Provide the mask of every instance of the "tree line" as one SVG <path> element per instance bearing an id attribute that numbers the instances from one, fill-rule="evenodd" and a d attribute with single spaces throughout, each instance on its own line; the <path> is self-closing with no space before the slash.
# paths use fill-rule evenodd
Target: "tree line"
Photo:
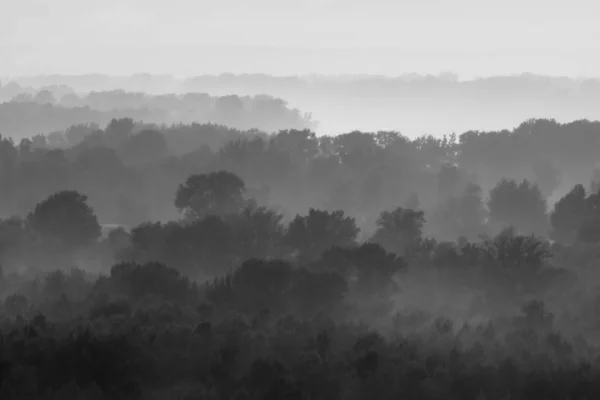
<path id="1" fill-rule="evenodd" d="M 288 220 L 312 207 L 329 211 L 340 210 L 356 217 L 361 228 L 372 233 L 375 221 L 382 210 L 419 201 L 419 207 L 429 215 L 426 231 L 436 236 L 453 239 L 452 231 L 450 218 L 461 205 L 477 200 L 479 188 L 484 199 L 504 178 L 510 182 L 498 188 L 498 197 L 507 192 L 531 201 L 526 210 L 537 210 L 526 218 L 537 218 L 522 229 L 546 235 L 552 205 L 579 183 L 592 193 L 598 177 L 596 156 L 600 146 L 598 142 L 600 127 L 597 122 L 583 121 L 561 124 L 551 120 L 530 120 L 512 131 L 488 132 L 470 132 L 438 138 L 427 136 L 410 139 L 397 132 L 354 132 L 337 136 L 317 136 L 310 130 L 287 130 L 271 135 L 256 130 L 243 131 L 212 124 L 173 125 L 169 126 L 138 123 L 131 119 L 113 119 L 103 130 L 93 124 L 80 124 L 46 136 L 40 135 L 16 143 L 5 137 L 0 141 L 0 213 L 7 215 L 22 215 L 47 196 L 63 189 L 74 189 L 86 194 L 102 222 L 134 226 L 146 220 L 171 220 L 177 215 L 172 196 L 180 182 L 192 175 L 222 170 L 238 174 L 261 205 L 277 207 Z M 497 206 L 490 217 L 512 223 L 518 217 L 498 214 Z M 478 234 L 478 228 L 462 228 L 462 233 Z M 541 193 L 529 196 L 534 185 Z"/>
<path id="2" fill-rule="evenodd" d="M 0 82 L 0 132 L 11 137 L 21 138 L 54 131 L 63 131 L 73 124 L 83 124 L 92 123 L 104 126 L 114 119 L 129 117 L 149 123 L 163 124 L 184 123 L 202 123 L 225 124 L 230 127 L 240 129 L 258 129 L 268 132 L 274 132 L 284 128 L 309 129 L 317 126 L 310 115 L 289 107 L 286 101 L 268 95 L 240 96 L 227 94 L 220 96 L 212 96 L 206 93 L 197 93 L 150 95 L 140 92 L 134 93 L 121 90 L 94 92 L 79 94 L 68 88 L 46 88 L 41 90 L 13 88 L 14 84 L 10 84 L 3 88 Z M 3 91 L 12 97 L 2 102 Z"/>
<path id="3" fill-rule="evenodd" d="M 594 123 L 584 121 L 566 125 L 532 120 L 511 133 L 470 133 L 457 137 L 408 139 L 395 132 L 352 133 L 338 137 L 318 137 L 308 130 L 289 130 L 273 135 L 233 130 L 212 125 L 160 127 L 115 119 L 104 129 L 80 124 L 68 134 L 75 144 L 52 147 L 46 138 L 22 141 L 18 146 L 4 137 L 0 142 L 1 205 L 8 215 L 0 221 L 0 395 L 4 398 L 90 398 L 335 399 L 410 398 L 503 399 L 594 398 L 599 392 L 597 263 L 598 189 L 591 150 L 572 160 L 568 147 L 553 159 L 518 159 L 535 153 L 535 146 L 511 155 L 504 165 L 490 153 L 541 140 L 546 146 L 562 132 L 572 132 L 570 139 L 594 147 Z M 197 149 L 177 154 L 168 145 L 169 135 L 182 131 L 202 137 Z M 124 201 L 118 222 L 126 226 L 103 233 L 101 222 L 112 212 L 117 194 Z M 553 205 L 548 202 L 565 177 L 586 179 L 572 185 Z M 159 219 L 138 211 L 151 202 L 173 210 Z M 208 143 L 221 134 L 231 134 L 230 140 Z M 475 150 L 489 153 L 488 167 Z"/>
<path id="4" fill-rule="evenodd" d="M 169 223 L 144 223 L 128 232 L 119 228 L 102 238 L 100 224 L 85 195 L 74 191 L 58 191 L 36 205 L 23 219 L 11 218 L 1 222 L 1 258 L 5 268 L 2 278 L 0 377 L 2 398 L 142 398 L 181 395 L 187 398 L 319 398 L 352 399 L 439 396 L 446 398 L 546 398 L 550 395 L 584 398 L 598 392 L 597 339 L 596 296 L 571 299 L 574 311 L 552 300 L 552 294 L 566 295 L 580 289 L 578 272 L 569 262 L 596 254 L 567 241 L 552 247 L 545 239 L 505 229 L 495 235 L 473 240 L 440 241 L 423 235 L 424 211 L 402 207 L 380 213 L 373 236 L 362 242 L 354 219 L 341 211 L 310 210 L 284 226 L 278 213 L 256 203 L 246 192 L 244 180 L 227 170 L 189 176 L 179 185 L 173 200 L 182 217 Z M 411 305 L 410 289 L 424 284 L 430 295 L 449 289 L 456 294 L 443 296 L 442 302 L 459 301 L 459 294 L 472 294 L 471 303 L 456 314 L 427 300 Z M 101 258 L 103 267 L 96 276 L 77 267 L 84 255 Z M 15 261 L 38 267 L 33 275 L 14 274 Z M 504 183 L 511 190 L 540 194 L 535 185 Z M 442 286 L 431 274 L 442 277 Z M 553 255 L 563 259 L 553 263 Z"/>

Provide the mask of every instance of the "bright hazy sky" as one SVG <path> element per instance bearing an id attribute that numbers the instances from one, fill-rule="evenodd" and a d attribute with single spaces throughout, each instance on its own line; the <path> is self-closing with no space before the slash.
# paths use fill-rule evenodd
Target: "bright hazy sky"
<path id="1" fill-rule="evenodd" d="M 174 74 L 179 76 L 227 72 L 261 72 L 274 74 L 335 73 L 376 73 L 394 75 L 410 72 L 433 73 L 452 71 L 465 76 L 528 72 L 557 75 L 600 76 L 600 0 L 347 0 L 132 0 L 0 0 L 0 75 L 21 75 L 53 73 L 90 73 L 127 74 L 141 72 Z"/>

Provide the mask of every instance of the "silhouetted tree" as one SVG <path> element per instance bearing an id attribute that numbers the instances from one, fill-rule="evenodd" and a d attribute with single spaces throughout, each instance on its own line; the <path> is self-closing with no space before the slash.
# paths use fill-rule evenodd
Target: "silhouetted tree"
<path id="1" fill-rule="evenodd" d="M 357 290 L 365 294 L 388 294 L 397 288 L 394 278 L 397 274 L 405 269 L 407 265 L 402 257 L 398 257 L 396 254 L 388 252 L 379 245 L 374 243 L 365 243 L 358 246 L 347 248 L 335 247 L 325 251 L 320 259 L 313 267 L 319 270 L 329 271 L 344 277 L 349 281 L 353 290 Z"/>
<path id="2" fill-rule="evenodd" d="M 281 248 L 284 232 L 284 228 L 281 223 L 283 216 L 275 211 L 253 205 L 248 205 L 241 210 L 240 213 L 232 215 L 227 219 L 232 229 L 232 233 L 235 237 L 235 251 L 242 259 L 255 258 L 260 258 L 282 256 Z"/>
<path id="3" fill-rule="evenodd" d="M 326 250 L 334 246 L 351 246 L 355 243 L 359 230 L 356 226 L 355 220 L 351 217 L 345 216 L 344 211 L 335 211 L 329 212 L 311 208 L 306 216 L 297 215 L 291 222 L 285 235 L 285 243 L 300 253 L 300 257 L 310 259 L 316 259 Z"/>
<path id="4" fill-rule="evenodd" d="M 528 235 L 516 234 L 514 228 L 507 228 L 493 238 L 484 240 L 483 247 L 485 255 L 493 267 L 497 267 L 500 274 L 492 274 L 497 279 L 504 279 L 513 289 L 518 290 L 520 286 L 534 284 L 545 262 L 552 257 L 548 243 L 532 235 Z"/>
<path id="5" fill-rule="evenodd" d="M 48 90 L 41 90 L 36 94 L 32 100 L 34 102 L 42 105 L 45 104 L 54 104 L 57 102 L 52 93 Z"/>
<path id="6" fill-rule="evenodd" d="M 121 119 L 112 119 L 106 128 L 104 135 L 105 143 L 110 147 L 116 148 L 117 147 L 126 140 L 128 139 L 132 132 L 134 127 L 134 121 L 130 118 L 125 118 Z"/>
<path id="7" fill-rule="evenodd" d="M 32 212 L 27 216 L 27 225 L 47 243 L 54 245 L 61 249 L 74 249 L 88 245 L 99 238 L 101 231 L 97 217 L 87 203 L 87 197 L 75 191 L 62 191 L 52 195 L 38 204 Z"/>
<path id="8" fill-rule="evenodd" d="M 392 211 L 385 211 L 381 213 L 377 223 L 377 229 L 371 239 L 371 241 L 380 245 L 388 251 L 400 255 L 404 255 L 409 247 L 422 237 L 422 232 L 425 221 L 424 212 L 399 207 Z"/>
<path id="9" fill-rule="evenodd" d="M 576 185 L 571 191 L 564 196 L 554 205 L 554 209 L 551 214 L 550 219 L 552 230 L 552 237 L 560 242 L 571 243 L 577 239 L 580 231 L 589 221 L 591 216 L 585 188 L 581 185 Z"/>
<path id="10" fill-rule="evenodd" d="M 245 205 L 244 192 L 245 194 L 245 184 L 239 177 L 232 173 L 225 171 L 218 171 L 207 174 L 193 175 L 188 178 L 185 183 L 180 185 L 177 191 L 175 202 L 175 206 L 186 215 L 187 219 L 197 219 L 207 215 L 214 215 L 223 216 L 236 213 Z"/>
<path id="11" fill-rule="evenodd" d="M 194 285 L 176 269 L 157 262 L 152 262 L 139 265 L 134 263 L 121 263 L 112 267 L 108 279 L 108 283 L 115 294 L 125 295 L 134 300 L 140 300 L 147 296 L 157 296 L 161 299 L 179 304 L 193 304 L 198 298 L 198 294 Z M 106 285 L 102 281 L 101 285 Z"/>

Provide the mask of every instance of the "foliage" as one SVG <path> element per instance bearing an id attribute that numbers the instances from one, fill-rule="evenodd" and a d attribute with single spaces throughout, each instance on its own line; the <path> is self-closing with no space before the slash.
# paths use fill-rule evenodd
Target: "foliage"
<path id="1" fill-rule="evenodd" d="M 343 211 L 335 211 L 329 212 L 311 208 L 306 216 L 297 215 L 290 223 L 284 238 L 286 244 L 304 256 L 310 259 L 315 259 L 324 251 L 334 246 L 352 246 L 355 242 L 359 231 L 353 218 L 345 215 Z"/>
<path id="2" fill-rule="evenodd" d="M 392 211 L 385 211 L 381 213 L 377 223 L 377 229 L 372 238 L 371 241 L 379 244 L 388 251 L 395 253 L 399 255 L 404 255 L 410 246 L 422 237 L 423 226 L 425 222 L 425 216 L 423 211 L 407 209 L 399 207 Z"/>
<path id="3" fill-rule="evenodd" d="M 185 212 L 186 217 L 191 220 L 198 219 L 208 215 L 223 216 L 236 213 L 244 206 L 245 183 L 236 175 L 226 171 L 218 171 L 207 174 L 195 175 L 190 176 L 184 184 L 180 185 L 177 191 L 175 202 L 175 206 L 181 211 Z"/>
<path id="4" fill-rule="evenodd" d="M 556 203 L 548 220 L 545 198 L 555 191 L 562 172 L 590 168 L 590 154 L 578 165 L 545 145 L 547 140 L 567 146 L 556 132 L 572 131 L 582 140 L 595 133 L 596 125 L 584 122 L 562 125 L 549 121 L 529 121 L 512 132 L 469 132 L 459 137 L 409 139 L 394 132 L 353 132 L 335 137 L 318 137 L 309 130 L 291 129 L 269 137 L 256 131 L 241 132 L 211 125 L 147 126 L 126 118 L 111 118 L 104 130 L 92 125 L 75 125 L 61 143 L 61 134 L 14 143 L 0 137 L 0 207 L 11 215 L 31 211 L 25 221 L 19 218 L 0 219 L 1 306 L 0 311 L 0 397 L 5 398 L 296 398 L 300 399 L 447 398 L 597 398 L 600 392 L 598 300 L 596 294 L 600 197 L 578 186 Z M 250 104 L 232 95 L 213 102 L 215 113 L 242 126 L 253 112 L 269 115 L 270 106 L 286 109 L 266 98 Z M 90 192 L 90 203 L 103 219 L 127 220 L 130 225 L 114 231 L 99 242 L 100 226 L 85 193 Z M 87 267 L 97 261 L 99 278 L 68 267 L 71 262 Z M 188 96 L 183 102 L 212 103 L 210 96 Z M 115 92 L 107 97 L 123 101 L 145 101 Z M 490 182 L 498 182 L 485 205 L 483 191 Z M 544 241 L 550 225 L 555 244 Z M 150 101 L 178 102 L 182 99 L 166 97 Z M 545 149 L 547 155 L 540 158 L 533 144 Z M 46 93 L 28 100 L 51 101 Z M 104 95 L 85 99 L 99 104 Z M 188 218 L 177 221 L 176 208 Z"/>
<path id="5" fill-rule="evenodd" d="M 141 265 L 129 263 L 121 263 L 112 267 L 107 282 L 100 281 L 104 287 L 102 290 L 107 290 L 106 286 L 110 287 L 109 291 L 116 295 L 123 295 L 135 301 L 139 301 L 146 296 L 155 296 L 163 300 L 179 304 L 184 304 L 195 301 L 195 288 L 186 277 L 184 277 L 175 269 L 159 263 L 152 262 Z"/>
<path id="6" fill-rule="evenodd" d="M 28 227 L 45 240 L 63 250 L 67 250 L 88 245 L 100 236 L 100 227 L 97 217 L 87 203 L 87 197 L 75 191 L 62 191 L 52 195 L 37 205 L 27 218 Z"/>
<path id="7" fill-rule="evenodd" d="M 502 179 L 490 192 L 490 197 L 488 205 L 491 222 L 502 229 L 512 226 L 524 233 L 534 233 L 543 235 L 547 232 L 546 211 L 546 203 L 538 187 L 524 179 L 520 184 L 513 180 Z"/>
<path id="8" fill-rule="evenodd" d="M 571 191 L 564 196 L 554 205 L 554 209 L 550 217 L 550 221 L 553 231 L 553 236 L 555 239 L 565 243 L 571 243 L 576 240 L 579 232 L 588 221 L 590 216 L 586 191 L 583 185 L 576 185 Z"/>

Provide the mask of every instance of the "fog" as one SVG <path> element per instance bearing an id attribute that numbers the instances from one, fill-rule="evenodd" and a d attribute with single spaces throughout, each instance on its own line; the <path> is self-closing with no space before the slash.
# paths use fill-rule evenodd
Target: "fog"
<path id="1" fill-rule="evenodd" d="M 182 79 L 167 75 L 142 74 L 119 77 L 99 74 L 93 75 L 51 75 L 15 78 L 5 81 L 0 97 L 10 100 L 19 93 L 29 93 L 33 96 L 42 89 L 46 88 L 55 93 L 56 103 L 63 107 L 85 106 L 103 111 L 122 110 L 114 115 L 84 117 L 93 122 L 104 124 L 112 117 L 127 116 L 125 108 L 134 109 L 129 116 L 149 122 L 165 123 L 184 122 L 211 122 L 226 123 L 243 129 L 258 128 L 272 132 L 278 129 L 301 127 L 301 122 L 270 123 L 263 119 L 239 124 L 210 116 L 203 110 L 191 111 L 198 104 L 169 102 L 167 96 L 156 100 L 144 99 L 143 95 L 151 96 L 184 95 L 190 93 L 200 93 L 215 96 L 258 96 L 267 95 L 283 100 L 290 110 L 298 110 L 299 115 L 309 114 L 313 124 L 308 124 L 318 135 L 336 135 L 357 130 L 367 131 L 394 130 L 412 138 L 427 134 L 440 137 L 446 134 L 461 133 L 470 130 L 498 130 L 514 128 L 528 118 L 551 118 L 561 122 L 599 118 L 599 111 L 596 105 L 600 96 L 600 82 L 596 79 L 582 79 L 525 74 L 466 80 L 461 80 L 456 74 L 446 73 L 438 75 L 409 74 L 394 78 L 376 75 L 319 75 L 279 77 L 262 74 L 234 74 L 203 75 Z M 87 100 L 77 102 L 61 101 L 62 96 L 72 92 L 78 93 Z M 116 89 L 131 92 L 127 101 L 116 102 Z M 97 92 L 111 91 L 101 103 Z M 19 134 L 5 126 L 1 129 L 6 135 Z M 48 130 L 68 127 L 64 126 L 48 126 Z M 149 106 L 153 112 L 140 112 Z"/>
<path id="2" fill-rule="evenodd" d="M 8 0 L 0 9 L 0 399 L 372 400 L 377 399 L 555 400 L 600 398 L 600 140 L 597 3 L 589 1 L 456 1 L 310 0 L 290 3 L 272 0 L 204 2 L 188 0 L 157 1 Z"/>

